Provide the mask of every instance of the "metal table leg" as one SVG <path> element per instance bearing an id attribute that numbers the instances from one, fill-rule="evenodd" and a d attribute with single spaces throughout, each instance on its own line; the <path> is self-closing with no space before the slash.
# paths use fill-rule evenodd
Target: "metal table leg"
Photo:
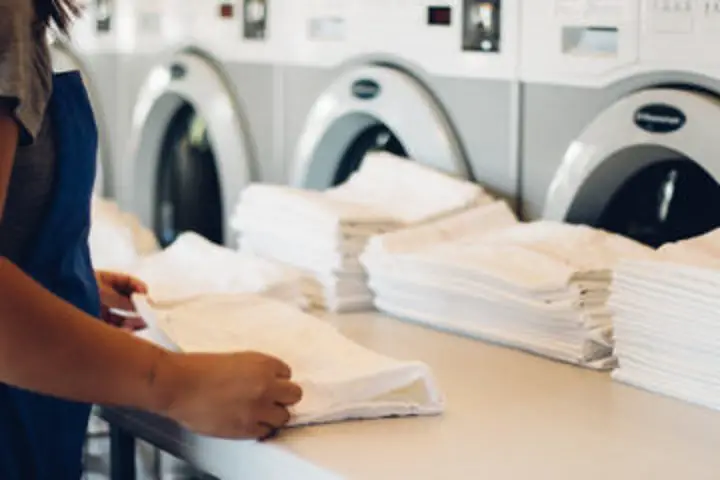
<path id="1" fill-rule="evenodd" d="M 136 480 L 136 445 L 134 437 L 118 427 L 111 425 L 110 430 L 110 437 L 111 443 L 110 447 L 111 459 L 111 480 Z"/>

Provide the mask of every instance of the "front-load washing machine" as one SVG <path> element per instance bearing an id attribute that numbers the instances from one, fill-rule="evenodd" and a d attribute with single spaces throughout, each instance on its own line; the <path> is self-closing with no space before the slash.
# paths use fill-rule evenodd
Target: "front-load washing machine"
<path id="1" fill-rule="evenodd" d="M 517 70 L 519 4 L 517 0 L 489 1 L 472 0 L 447 2 L 387 0 L 360 0 L 326 1 L 319 0 L 312 2 L 290 2 L 284 6 L 286 45 L 282 50 L 282 94 L 284 121 L 281 132 L 288 179 L 294 185 L 320 189 L 343 182 L 358 166 L 368 150 L 387 150 L 461 177 L 474 178 L 490 190 L 512 199 L 517 189 L 517 157 L 515 149 L 518 127 Z"/>
<path id="2" fill-rule="evenodd" d="M 230 243 L 229 214 L 243 188 L 252 180 L 271 170 L 262 159 L 272 158 L 274 110 L 272 54 L 273 44 L 264 38 L 245 39 L 237 14 L 226 6 L 204 2 L 183 7 L 181 2 L 167 13 L 167 18 L 176 18 L 175 27 L 180 28 L 179 42 L 169 42 L 165 53 L 157 57 L 140 84 L 131 115 L 128 150 L 125 157 L 123 174 L 129 205 L 147 225 L 152 226 L 162 244 L 170 244 L 182 231 L 194 231 L 217 243 Z M 142 63 L 131 57 L 127 59 L 135 68 Z"/>
<path id="3" fill-rule="evenodd" d="M 634 238 L 652 246 L 697 235 L 720 226 L 720 215 L 715 207 L 720 205 L 720 144 L 716 134 L 720 118 L 720 64 L 709 47 L 720 41 L 720 13 L 707 2 L 608 1 L 596 2 L 536 0 L 525 5 L 521 73 L 523 80 L 522 206 L 525 218 L 545 218 L 593 225 Z"/>
<path id="4" fill-rule="evenodd" d="M 132 153 L 129 147 L 134 108 L 141 89 L 152 69 L 161 61 L 172 43 L 179 40 L 171 37 L 171 33 L 182 34 L 177 27 L 179 17 L 167 15 L 165 0 L 116 0 L 113 12 L 113 17 L 108 28 L 117 38 L 118 58 L 117 62 L 118 82 L 116 96 L 115 126 L 112 135 L 116 142 L 117 199 L 121 207 L 128 211 L 132 211 L 135 188 L 133 182 L 126 174 L 133 164 Z"/>
<path id="5" fill-rule="evenodd" d="M 69 71 L 79 71 L 85 83 L 95 116 L 98 132 L 98 164 L 95 190 L 97 194 L 108 197 L 114 196 L 114 145 L 111 133 L 115 124 L 115 89 L 117 84 L 116 71 L 116 50 L 113 38 L 103 32 L 98 32 L 96 28 L 96 11 L 92 5 L 86 5 L 83 16 L 74 23 L 69 37 L 62 36 L 51 31 L 49 36 L 50 50 L 54 70 L 58 72 Z"/>

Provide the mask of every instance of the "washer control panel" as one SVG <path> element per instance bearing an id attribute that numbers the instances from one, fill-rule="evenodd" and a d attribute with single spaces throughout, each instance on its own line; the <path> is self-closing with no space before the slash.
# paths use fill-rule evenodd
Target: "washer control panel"
<path id="1" fill-rule="evenodd" d="M 714 46 L 720 44 L 720 0 L 643 0 L 641 10 L 642 25 L 641 36 L 641 60 L 662 68 L 688 70 L 714 76 L 720 73 L 720 59 Z"/>
<path id="2" fill-rule="evenodd" d="M 501 39 L 501 0 L 464 0 L 463 11 L 463 30 L 462 34 L 463 50 L 468 51 L 493 52 L 499 52 Z"/>
<path id="3" fill-rule="evenodd" d="M 266 38 L 267 24 L 267 20 L 268 0 L 243 0 L 243 37 L 247 39 L 262 40 Z"/>
<path id="4" fill-rule="evenodd" d="M 283 53 L 289 64 L 339 65 L 350 59 L 365 55 L 377 58 L 400 59 L 419 66 L 429 73 L 452 77 L 489 78 L 500 79 L 515 78 L 517 74 L 520 6 L 521 1 L 533 2 L 537 0 L 308 0 L 301 2 L 294 0 L 274 0 L 284 2 L 282 16 L 287 17 Z"/>
<path id="5" fill-rule="evenodd" d="M 639 58 L 639 0 L 528 0 L 523 3 L 522 22 L 522 42 L 520 60 L 521 77 L 529 82 L 588 85 L 610 82 L 621 72 L 636 65 Z"/>

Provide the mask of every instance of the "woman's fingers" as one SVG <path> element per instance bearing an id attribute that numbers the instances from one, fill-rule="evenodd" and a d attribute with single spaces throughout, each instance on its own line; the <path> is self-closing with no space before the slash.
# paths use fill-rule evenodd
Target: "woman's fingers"
<path id="1" fill-rule="evenodd" d="M 302 398 L 302 389 L 297 384 L 288 380 L 280 379 L 271 384 L 266 393 L 265 398 L 273 403 L 283 406 L 289 406 L 297 404 Z"/>
<path id="2" fill-rule="evenodd" d="M 277 405 L 269 405 L 260 409 L 258 419 L 258 423 L 269 426 L 274 429 L 282 427 L 290 420 L 290 414 L 287 408 Z"/>
<path id="3" fill-rule="evenodd" d="M 115 290 L 112 286 L 106 284 L 100 285 L 100 296 L 102 304 L 107 308 L 134 312 L 134 307 L 130 297 L 122 294 Z"/>
<path id="4" fill-rule="evenodd" d="M 148 292 L 148 287 L 144 282 L 137 278 L 126 274 L 114 272 L 98 272 L 98 276 L 100 281 L 122 295 L 129 296 L 136 293 L 145 294 Z"/>

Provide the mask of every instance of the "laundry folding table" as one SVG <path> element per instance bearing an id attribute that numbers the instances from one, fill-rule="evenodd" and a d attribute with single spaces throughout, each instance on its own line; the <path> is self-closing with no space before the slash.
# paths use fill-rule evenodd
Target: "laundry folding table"
<path id="1" fill-rule="evenodd" d="M 318 480 L 347 478 L 367 480 L 468 478 L 555 480 L 559 478 L 576 478 L 585 480 L 632 479 L 675 480 L 679 478 L 717 480 L 720 476 L 720 413 L 614 383 L 607 373 L 592 372 L 520 352 L 438 332 L 377 315 L 350 315 L 329 318 L 349 337 L 371 349 L 403 359 L 423 360 L 432 368 L 447 398 L 447 412 L 439 417 L 387 419 L 291 429 L 270 442 L 230 441 L 196 436 L 163 419 L 142 413 L 106 408 L 102 414 L 112 427 L 113 480 L 134 480 L 134 438 L 141 439 L 223 480 L 268 479 Z"/>

